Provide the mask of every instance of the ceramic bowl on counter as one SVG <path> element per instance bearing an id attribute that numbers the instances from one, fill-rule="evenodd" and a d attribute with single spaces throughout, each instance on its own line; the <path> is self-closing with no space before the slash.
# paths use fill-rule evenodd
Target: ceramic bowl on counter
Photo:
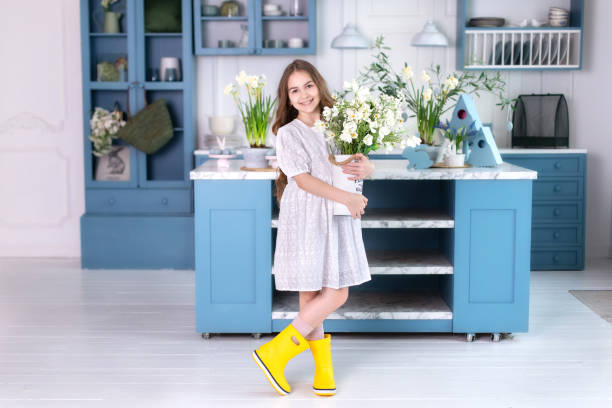
<path id="1" fill-rule="evenodd" d="M 209 126 L 211 131 L 213 135 L 218 136 L 225 136 L 229 135 L 234 131 L 235 121 L 234 116 L 211 116 L 209 119 Z"/>

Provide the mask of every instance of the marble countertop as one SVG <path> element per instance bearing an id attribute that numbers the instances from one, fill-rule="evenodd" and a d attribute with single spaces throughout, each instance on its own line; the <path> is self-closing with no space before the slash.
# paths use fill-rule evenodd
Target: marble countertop
<path id="1" fill-rule="evenodd" d="M 371 178 L 382 180 L 399 179 L 414 180 L 418 179 L 427 180 L 454 180 L 477 179 L 537 179 L 537 172 L 505 162 L 494 168 L 482 168 L 478 167 L 466 168 L 439 168 L 417 169 L 407 169 L 407 160 L 400 159 L 394 160 L 383 160 L 370 160 L 376 166 Z M 230 160 L 228 168 L 217 168 L 217 160 L 209 160 L 190 172 L 190 179 L 195 180 L 218 179 L 239 179 L 246 180 L 277 179 L 277 171 L 244 171 L 239 169 L 244 165 L 244 160 Z"/>
<path id="2" fill-rule="evenodd" d="M 500 154 L 551 154 L 549 153 L 558 154 L 586 154 L 588 149 L 564 148 L 557 149 L 553 148 L 543 149 L 544 148 L 539 149 L 533 148 L 534 149 L 520 148 L 498 148 Z M 403 149 L 394 149 L 387 153 L 383 151 L 379 152 L 371 153 L 374 154 L 401 154 L 403 151 Z M 206 149 L 200 149 L 194 151 L 194 155 L 208 155 L 210 150 Z M 237 154 L 242 154 L 242 147 L 235 147 Z"/>

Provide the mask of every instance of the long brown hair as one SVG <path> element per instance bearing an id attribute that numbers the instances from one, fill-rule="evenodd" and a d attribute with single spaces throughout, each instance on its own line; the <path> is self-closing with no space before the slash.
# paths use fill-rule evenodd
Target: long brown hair
<path id="1" fill-rule="evenodd" d="M 287 66 L 284 71 L 279 83 L 277 93 L 277 107 L 276 116 L 272 128 L 272 132 L 276 135 L 279 128 L 292 121 L 298 116 L 298 111 L 290 104 L 288 88 L 288 80 L 291 74 L 297 71 L 303 71 L 309 74 L 318 89 L 320 99 L 319 106 L 320 112 L 325 107 L 330 107 L 334 104 L 325 81 L 317 69 L 310 62 L 300 59 L 296 59 Z M 279 168 L 279 175 L 275 182 L 277 202 L 279 206 L 284 189 L 288 182 L 286 174 Z"/>

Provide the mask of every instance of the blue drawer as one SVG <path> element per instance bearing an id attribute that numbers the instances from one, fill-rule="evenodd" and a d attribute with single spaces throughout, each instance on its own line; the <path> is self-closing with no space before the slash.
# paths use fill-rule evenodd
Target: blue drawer
<path id="1" fill-rule="evenodd" d="M 537 171 L 539 176 L 575 176 L 584 174 L 584 161 L 582 156 L 576 156 L 560 157 L 560 155 L 549 155 L 553 157 L 542 156 L 505 154 L 503 160 L 510 163 L 533 170 Z"/>
<path id="2" fill-rule="evenodd" d="M 579 245 L 582 241 L 582 224 L 577 224 L 575 225 L 553 226 L 532 226 L 532 246 L 547 245 Z"/>
<path id="3" fill-rule="evenodd" d="M 533 200 L 579 200 L 583 198 L 583 179 L 578 177 L 576 178 L 550 178 L 535 180 L 533 184 Z"/>
<path id="4" fill-rule="evenodd" d="M 582 269 L 584 266 L 584 252 L 582 247 L 568 247 L 570 248 L 558 249 L 544 249 L 542 248 L 532 249 L 531 254 L 531 259 L 532 269 L 545 269 L 549 270 L 574 269 Z"/>
<path id="5" fill-rule="evenodd" d="M 578 223 L 582 222 L 583 210 L 583 202 L 546 203 L 534 202 L 532 208 L 532 220 L 534 223 L 541 222 L 561 222 Z"/>
<path id="6" fill-rule="evenodd" d="M 88 189 L 86 196 L 86 213 L 129 213 L 133 212 L 144 213 L 192 213 L 192 204 L 191 191 L 188 189 L 145 189 L 141 188 L 137 190 L 99 189 Z"/>

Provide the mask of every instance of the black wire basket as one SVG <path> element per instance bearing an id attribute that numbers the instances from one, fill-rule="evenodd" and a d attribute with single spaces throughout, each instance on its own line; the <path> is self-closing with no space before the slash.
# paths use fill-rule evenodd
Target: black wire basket
<path id="1" fill-rule="evenodd" d="M 544 148 L 549 147 L 569 147 L 569 123 L 567 102 L 563 94 L 533 94 L 529 95 L 519 95 L 513 115 L 512 147 Z"/>

